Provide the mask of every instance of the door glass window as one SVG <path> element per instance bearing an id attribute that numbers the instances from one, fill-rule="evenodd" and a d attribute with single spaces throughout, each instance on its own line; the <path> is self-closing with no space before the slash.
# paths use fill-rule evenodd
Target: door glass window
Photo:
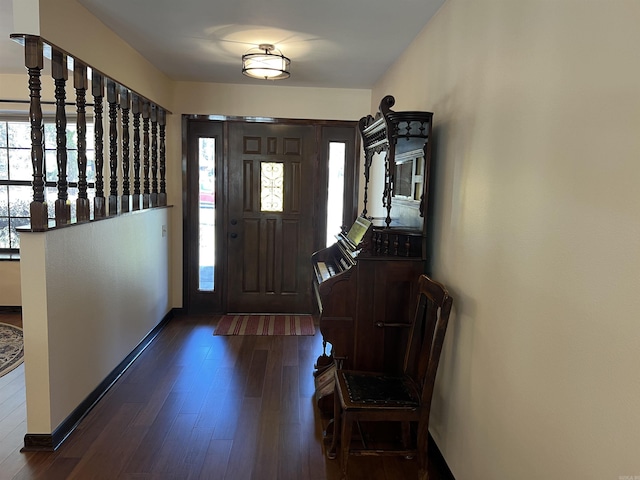
<path id="1" fill-rule="evenodd" d="M 199 162 L 199 193 L 198 202 L 199 224 L 199 291 L 214 291 L 215 245 L 215 138 L 200 138 L 198 154 Z"/>
<path id="2" fill-rule="evenodd" d="M 284 176 L 284 164 L 277 162 L 261 162 L 261 211 L 279 212 L 283 212 Z"/>
<path id="3" fill-rule="evenodd" d="M 345 153 L 347 145 L 343 142 L 329 142 L 329 149 L 328 184 L 327 211 L 327 247 L 335 242 L 335 237 L 341 230 L 343 215 L 344 189 L 344 174 L 346 158 Z"/>

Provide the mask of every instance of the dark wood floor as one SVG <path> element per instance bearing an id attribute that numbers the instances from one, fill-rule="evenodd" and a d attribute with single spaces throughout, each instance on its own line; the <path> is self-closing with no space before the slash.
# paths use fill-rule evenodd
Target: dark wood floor
<path id="1" fill-rule="evenodd" d="M 313 363 L 322 351 L 321 336 L 309 337 L 213 337 L 215 319 L 210 317 L 177 315 L 164 329 L 55 453 L 20 453 L 26 431 L 24 365 L 0 378 L 0 480 L 19 479 L 209 479 L 304 480 L 340 478 L 337 461 L 326 460 L 323 450 L 322 420 L 314 403 Z M 355 457 L 350 460 L 350 479 L 385 480 L 411 479 L 417 476 L 415 461 L 391 457 Z M 430 480 L 447 480 L 436 460 L 430 463 Z M 20 324 L 19 315 L 2 314 L 0 322 Z"/>

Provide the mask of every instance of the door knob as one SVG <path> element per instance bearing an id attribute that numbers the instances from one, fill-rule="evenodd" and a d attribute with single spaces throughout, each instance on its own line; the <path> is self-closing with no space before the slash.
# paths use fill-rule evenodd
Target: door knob
<path id="1" fill-rule="evenodd" d="M 231 233 L 230 236 L 233 239 L 237 238 L 237 233 L 233 232 L 235 233 Z"/>
<path id="2" fill-rule="evenodd" d="M 235 225 L 237 224 L 237 220 L 235 219 L 231 219 L 230 221 L 231 225 Z"/>

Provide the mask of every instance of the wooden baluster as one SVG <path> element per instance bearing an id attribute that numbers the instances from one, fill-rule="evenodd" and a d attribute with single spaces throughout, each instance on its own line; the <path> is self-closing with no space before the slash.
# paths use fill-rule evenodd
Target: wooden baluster
<path id="1" fill-rule="evenodd" d="M 158 182 L 157 178 L 158 168 L 158 150 L 157 129 L 158 121 L 157 123 L 158 109 L 156 105 L 152 103 L 151 108 L 151 123 L 152 127 L 151 134 L 151 172 L 152 178 L 150 203 L 152 207 L 158 206 Z"/>
<path id="2" fill-rule="evenodd" d="M 52 52 L 51 67 L 52 77 L 54 78 L 56 111 L 55 115 L 56 127 L 56 155 L 58 179 L 57 184 L 58 195 L 55 204 L 55 218 L 56 226 L 64 225 L 70 223 L 70 205 L 68 201 L 67 159 L 67 150 L 66 133 L 67 125 L 65 101 L 66 99 L 66 82 L 68 78 L 67 58 L 66 54 L 54 49 Z"/>
<path id="3" fill-rule="evenodd" d="M 109 208 L 109 216 L 117 215 L 118 199 L 117 156 L 117 92 L 115 83 L 112 79 L 107 79 L 107 101 L 109 105 L 109 151 L 110 181 Z"/>
<path id="4" fill-rule="evenodd" d="M 76 201 L 76 214 L 77 222 L 85 222 L 90 220 L 90 208 L 89 201 L 87 197 L 87 185 L 86 126 L 86 91 L 88 87 L 87 66 L 75 59 L 74 60 L 74 86 L 76 91 L 77 127 L 77 153 L 78 175 L 78 197 Z"/>
<path id="5" fill-rule="evenodd" d="M 399 255 L 399 238 L 397 234 L 393 236 L 394 257 Z"/>
<path id="6" fill-rule="evenodd" d="M 409 257 L 411 252 L 411 247 L 410 236 L 408 236 L 406 237 L 405 246 L 406 252 L 406 256 Z"/>
<path id="7" fill-rule="evenodd" d="M 129 136 L 129 121 L 130 99 L 130 92 L 126 87 L 120 86 L 120 105 L 122 113 L 122 184 L 123 188 L 121 200 L 121 212 L 130 212 L 130 181 Z"/>
<path id="8" fill-rule="evenodd" d="M 149 158 L 150 160 L 149 143 L 149 129 L 150 107 L 148 102 L 144 100 L 142 109 L 143 125 L 143 158 L 144 163 L 143 167 L 144 171 L 143 192 L 143 209 L 149 208 L 150 204 L 150 183 L 149 179 L 150 167 Z"/>
<path id="9" fill-rule="evenodd" d="M 133 210 L 140 210 L 140 165 L 140 126 L 141 104 L 141 98 L 134 93 L 132 101 L 133 125 L 134 132 L 133 139 L 133 168 L 134 172 L 133 193 Z"/>
<path id="10" fill-rule="evenodd" d="M 165 178 L 166 174 L 166 151 L 165 138 L 166 116 L 166 111 L 160 108 L 158 112 L 158 118 L 160 142 L 159 147 L 160 156 L 159 159 L 160 185 L 160 189 L 158 197 L 158 202 L 159 206 L 167 206 L 166 182 Z"/>
<path id="11" fill-rule="evenodd" d="M 96 173 L 94 207 L 94 219 L 104 218 L 106 215 L 106 209 L 104 193 L 104 179 L 103 174 L 104 164 L 103 141 L 103 120 L 102 116 L 103 112 L 104 78 L 99 72 L 92 70 L 92 93 L 94 100 L 94 131 L 95 153 L 95 167 Z"/>
<path id="12" fill-rule="evenodd" d="M 384 243 L 384 247 L 383 254 L 386 255 L 384 256 L 389 255 L 389 245 L 390 243 L 389 238 L 389 234 L 385 234 L 384 240 L 383 245 Z"/>
<path id="13" fill-rule="evenodd" d="M 38 37 L 26 36 L 25 41 L 25 66 L 28 70 L 29 78 L 30 104 L 29 111 L 31 131 L 31 155 L 33 174 L 33 200 L 30 204 L 30 222 L 32 231 L 45 231 L 48 226 L 48 214 L 44 194 L 44 130 L 42 118 L 41 95 L 40 97 L 41 85 L 40 77 L 44 62 L 43 55 L 43 41 Z"/>

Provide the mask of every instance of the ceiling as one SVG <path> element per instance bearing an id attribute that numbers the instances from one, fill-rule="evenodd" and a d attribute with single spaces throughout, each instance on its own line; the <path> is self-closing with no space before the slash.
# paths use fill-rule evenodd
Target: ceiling
<path id="1" fill-rule="evenodd" d="M 86 8 L 160 70 L 174 80 L 223 83 L 258 84 L 266 82 L 243 76 L 241 72 L 241 55 L 261 43 L 272 43 L 291 59 L 291 78 L 271 82 L 276 85 L 310 87 L 345 88 L 371 88 L 393 63 L 446 0 L 198 0 L 76 0 Z M 7 39 L 12 30 L 12 0 L 0 0 L 0 73 L 24 72 L 22 47 Z"/>

